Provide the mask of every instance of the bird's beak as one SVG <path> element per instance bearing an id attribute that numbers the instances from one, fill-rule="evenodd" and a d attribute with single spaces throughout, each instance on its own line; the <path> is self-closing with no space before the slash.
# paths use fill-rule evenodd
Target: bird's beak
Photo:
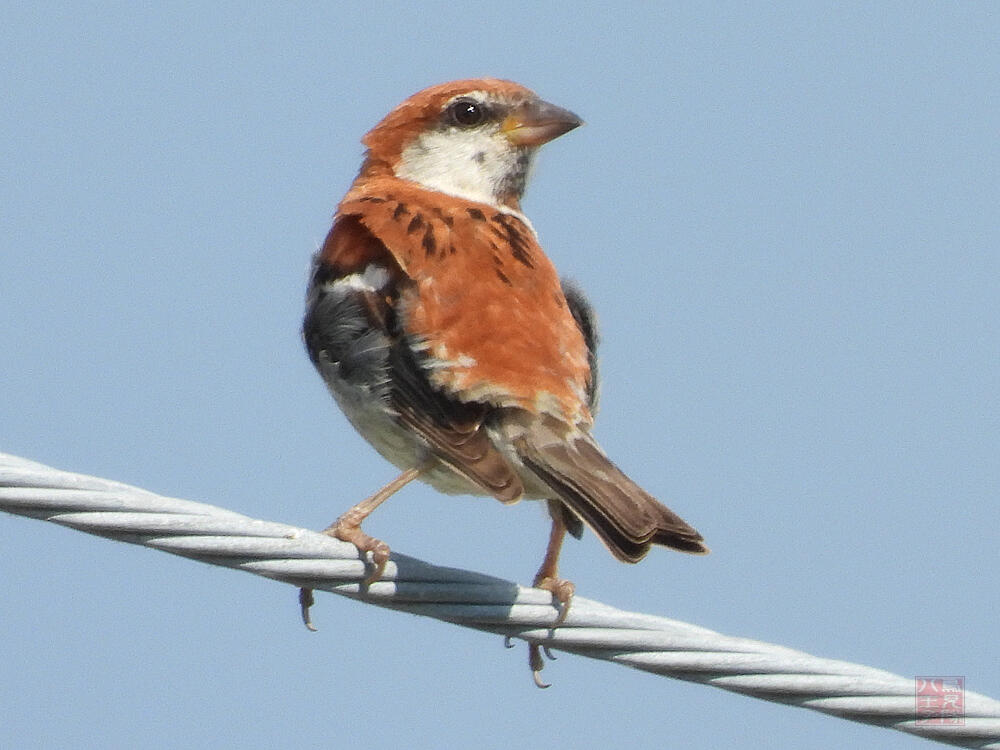
<path id="1" fill-rule="evenodd" d="M 533 100 L 515 107 L 502 122 L 501 130 L 512 143 L 519 146 L 539 146 L 550 141 L 583 124 L 583 120 L 572 112 L 542 100 Z"/>

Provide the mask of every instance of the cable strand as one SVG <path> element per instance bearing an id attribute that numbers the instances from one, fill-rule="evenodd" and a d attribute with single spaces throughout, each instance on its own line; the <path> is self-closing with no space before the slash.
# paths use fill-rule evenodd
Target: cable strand
<path id="1" fill-rule="evenodd" d="M 1000 701 L 966 690 L 964 724 L 921 724 L 916 713 L 914 680 L 863 665 L 816 657 L 787 647 L 744 638 L 732 637 L 695 625 L 666 618 L 620 610 L 576 595 L 565 623 L 553 628 L 559 615 L 550 593 L 473 571 L 438 566 L 394 552 L 380 581 L 363 587 L 367 571 L 354 546 L 313 531 L 277 522 L 259 520 L 211 505 L 159 495 L 115 481 L 58 470 L 22 458 L 0 453 L 0 511 L 43 520 L 98 536 L 150 547 L 205 563 L 237 569 L 296 586 L 331 592 L 378 606 L 439 619 L 454 624 L 525 641 L 539 647 L 607 661 L 669 677 L 704 684 L 761 699 L 807 708 L 832 716 L 890 728 L 954 746 L 1000 750 Z"/>

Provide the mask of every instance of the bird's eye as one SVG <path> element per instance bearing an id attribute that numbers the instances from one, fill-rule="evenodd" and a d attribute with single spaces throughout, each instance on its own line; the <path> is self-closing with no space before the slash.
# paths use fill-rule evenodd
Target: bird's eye
<path id="1" fill-rule="evenodd" d="M 454 102 L 448 107 L 447 112 L 452 122 L 462 127 L 473 127 L 482 123 L 486 118 L 486 110 L 484 106 L 474 101 L 462 99 Z"/>

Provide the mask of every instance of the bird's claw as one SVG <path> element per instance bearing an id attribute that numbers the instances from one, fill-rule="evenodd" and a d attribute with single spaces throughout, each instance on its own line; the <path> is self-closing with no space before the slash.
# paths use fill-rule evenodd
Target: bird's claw
<path id="1" fill-rule="evenodd" d="M 391 551 L 388 545 L 384 542 L 380 540 L 368 537 L 371 543 L 366 550 L 358 548 L 362 555 L 367 551 L 371 552 L 373 568 L 373 572 L 363 580 L 363 585 L 367 587 L 380 580 L 383 574 L 390 557 Z"/>
<path id="2" fill-rule="evenodd" d="M 559 613 L 553 627 L 560 627 L 567 618 L 575 591 L 575 586 L 571 581 L 550 576 L 536 578 L 533 585 L 537 588 L 541 588 L 550 592 L 559 604 Z"/>
<path id="3" fill-rule="evenodd" d="M 550 660 L 556 660 L 556 656 L 553 654 L 548 646 L 529 643 L 529 667 L 531 668 L 533 680 L 538 688 L 543 689 L 550 688 L 550 684 L 542 682 L 540 674 L 545 664 L 542 654 Z M 503 642 L 505 648 L 510 649 L 514 648 L 513 636 L 506 635 Z"/>
<path id="4" fill-rule="evenodd" d="M 540 571 L 533 582 L 534 586 L 550 592 L 557 603 L 559 611 L 557 618 L 552 627 L 559 627 L 564 623 L 568 615 L 575 591 L 575 587 L 572 582 L 552 575 L 547 575 Z M 551 660 L 556 658 L 547 646 L 531 643 L 529 647 L 529 664 L 536 687 L 543 689 L 550 688 L 550 684 L 543 682 L 540 675 L 545 663 L 542 654 Z M 509 644 L 509 636 L 505 643 Z"/>
<path id="5" fill-rule="evenodd" d="M 356 547 L 367 567 L 367 553 L 371 552 L 373 571 L 360 582 L 363 587 L 367 587 L 381 579 L 391 555 L 390 547 L 383 541 L 370 536 L 362 531 L 359 520 L 352 518 L 349 512 L 321 532 L 327 535 L 352 544 Z M 309 588 L 300 588 L 299 595 L 300 612 L 304 624 L 307 629 L 314 632 L 318 630 L 311 620 L 310 609 L 314 603 L 313 590 Z"/>
<path id="6" fill-rule="evenodd" d="M 311 621 L 310 610 L 314 603 L 313 589 L 309 588 L 300 588 L 299 593 L 299 600 L 301 616 L 304 624 L 307 629 L 312 632 L 317 632 L 318 630 Z"/>
<path id="7" fill-rule="evenodd" d="M 541 655 L 541 647 L 537 644 L 529 644 L 529 666 L 532 672 L 533 679 L 536 686 L 541 689 L 546 689 L 552 685 L 541 681 L 540 673 L 544 667 L 544 661 Z"/>
<path id="8" fill-rule="evenodd" d="M 367 587 L 381 579 L 391 554 L 390 548 L 384 541 L 370 536 L 361 529 L 360 520 L 353 519 L 351 511 L 342 516 L 322 533 L 352 544 L 356 547 L 363 561 L 367 561 L 367 553 L 371 552 L 373 571 L 361 581 L 363 586 Z"/>

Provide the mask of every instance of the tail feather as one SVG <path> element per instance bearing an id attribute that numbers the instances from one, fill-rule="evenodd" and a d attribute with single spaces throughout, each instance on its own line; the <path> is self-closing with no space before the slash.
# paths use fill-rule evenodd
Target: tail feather
<path id="1" fill-rule="evenodd" d="M 517 450 L 525 464 L 545 482 L 568 508 L 594 530 L 613 554 L 622 561 L 636 563 L 646 555 L 654 543 L 692 554 L 704 554 L 709 551 L 698 532 L 677 515 L 646 492 L 624 474 L 604 453 L 589 435 L 582 433 L 569 442 L 561 441 L 538 445 L 523 436 L 517 442 Z"/>

